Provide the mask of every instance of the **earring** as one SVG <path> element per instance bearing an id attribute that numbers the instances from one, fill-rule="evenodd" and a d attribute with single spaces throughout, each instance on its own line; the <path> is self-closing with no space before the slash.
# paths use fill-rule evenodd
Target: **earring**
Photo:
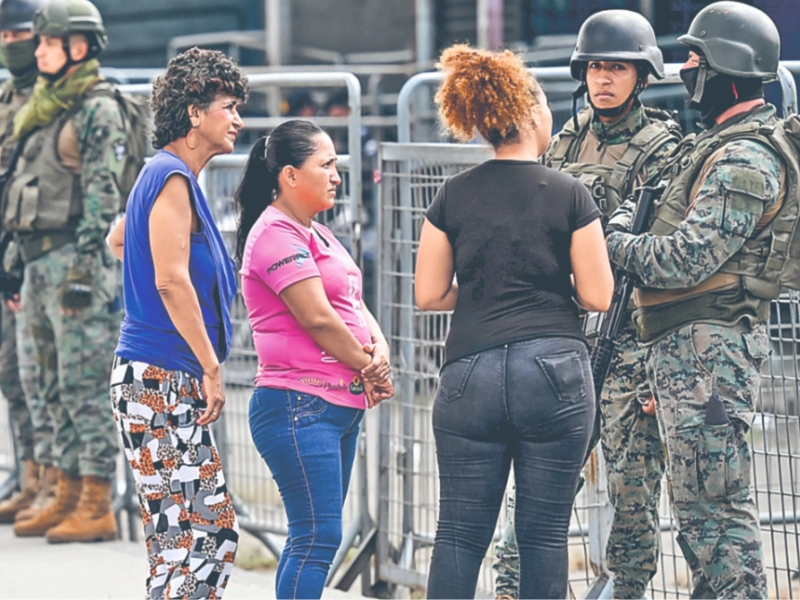
<path id="1" fill-rule="evenodd" d="M 186 145 L 189 150 L 193 150 L 197 149 L 200 143 L 200 142 L 199 138 L 194 145 L 190 144 L 190 140 L 189 142 L 190 137 L 193 133 L 196 134 L 196 129 L 191 129 L 187 134 L 185 137 L 185 141 Z"/>

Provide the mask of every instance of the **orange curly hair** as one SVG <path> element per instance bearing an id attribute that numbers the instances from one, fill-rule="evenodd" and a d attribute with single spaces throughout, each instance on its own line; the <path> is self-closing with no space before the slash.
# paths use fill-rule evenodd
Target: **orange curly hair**
<path id="1" fill-rule="evenodd" d="M 476 49 L 464 44 L 456 44 L 444 50 L 436 67 L 447 74 L 435 96 L 440 118 L 449 132 L 459 141 L 470 141 L 473 137 L 475 129 L 493 146 L 497 147 L 516 138 L 522 129 L 535 127 L 531 117 L 531 110 L 539 103 L 536 94 L 538 87 L 536 79 L 527 71 L 521 57 L 508 50 L 498 52 Z"/>

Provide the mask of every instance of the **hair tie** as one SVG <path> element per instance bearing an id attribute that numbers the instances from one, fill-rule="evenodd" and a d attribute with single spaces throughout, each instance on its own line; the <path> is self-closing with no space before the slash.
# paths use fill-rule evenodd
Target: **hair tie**
<path id="1" fill-rule="evenodd" d="M 267 151 L 269 139 L 270 136 L 266 136 L 265 139 L 264 146 L 265 144 L 264 156 L 265 157 L 263 157 L 266 162 L 267 158 Z"/>

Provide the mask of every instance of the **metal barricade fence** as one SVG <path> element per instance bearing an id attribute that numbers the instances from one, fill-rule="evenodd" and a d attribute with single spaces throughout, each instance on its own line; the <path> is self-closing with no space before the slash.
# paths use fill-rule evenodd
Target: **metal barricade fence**
<path id="1" fill-rule="evenodd" d="M 421 591 L 425 589 L 437 519 L 438 484 L 431 416 L 450 314 L 417 311 L 413 298 L 414 260 L 425 210 L 446 178 L 490 157 L 492 152 L 484 146 L 453 144 L 384 144 L 380 148 L 380 237 L 379 312 L 381 325 L 391 344 L 394 359 L 396 398 L 380 407 L 379 529 L 375 568 L 379 579 Z M 800 392 L 798 356 L 800 349 L 800 294 L 791 292 L 774 302 L 770 327 L 773 355 L 764 365 L 758 412 L 751 433 L 754 457 L 753 484 L 763 532 L 770 597 L 800 598 L 800 539 L 797 520 L 800 467 Z M 576 597 L 609 597 L 604 548 L 613 514 L 606 491 L 607 483 L 600 453 L 595 453 L 585 472 L 586 484 L 576 500 L 569 540 L 571 593 Z M 661 502 L 661 555 L 657 574 L 648 590 L 650 597 L 678 598 L 690 596 L 691 575 L 677 546 L 664 481 Z M 481 570 L 478 593 L 493 596 L 493 544 Z M 504 509 L 497 525 L 495 540 L 502 534 L 507 517 Z"/>
<path id="2" fill-rule="evenodd" d="M 246 310 L 242 297 L 238 292 L 232 307 L 233 336 L 231 354 L 224 367 L 227 404 L 221 424 L 215 427 L 228 486 L 233 496 L 242 527 L 259 538 L 277 558 L 281 553 L 270 534 L 282 536 L 287 532 L 286 517 L 279 492 L 264 461 L 257 451 L 251 439 L 248 422 L 248 407 L 258 363 Z M 367 490 L 366 448 L 370 419 L 365 419 L 354 473 L 344 511 L 344 537 L 341 550 L 332 568 L 330 582 L 347 588 L 364 569 L 363 560 L 341 574 L 336 573 L 350 548 L 367 540 L 373 528 Z M 239 154 L 215 157 L 205 170 L 203 184 L 216 219 L 232 253 L 236 223 L 233 196 L 242 174 L 247 156 Z M 360 232 L 354 217 L 359 211 L 352 208 L 358 201 L 352 194 L 352 158 L 345 155 L 338 158 L 337 167 L 342 178 L 342 184 L 333 208 L 318 216 L 318 220 L 324 224 L 357 256 Z M 364 585 L 370 585 L 367 578 Z"/>

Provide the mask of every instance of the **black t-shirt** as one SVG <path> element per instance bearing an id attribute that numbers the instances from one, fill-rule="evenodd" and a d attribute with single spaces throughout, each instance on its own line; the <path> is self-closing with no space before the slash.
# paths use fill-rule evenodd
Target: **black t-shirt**
<path id="1" fill-rule="evenodd" d="M 570 249 L 572 232 L 588 224 L 601 216 L 587 189 L 576 179 L 535 162 L 508 160 L 490 160 L 450 178 L 439 190 L 425 216 L 432 224 L 447 234 L 453 249 L 455 271 L 459 289 L 457 301 L 446 343 L 446 362 L 503 344 L 536 338 L 562 336 L 583 339 L 577 307 L 572 298 Z"/>

